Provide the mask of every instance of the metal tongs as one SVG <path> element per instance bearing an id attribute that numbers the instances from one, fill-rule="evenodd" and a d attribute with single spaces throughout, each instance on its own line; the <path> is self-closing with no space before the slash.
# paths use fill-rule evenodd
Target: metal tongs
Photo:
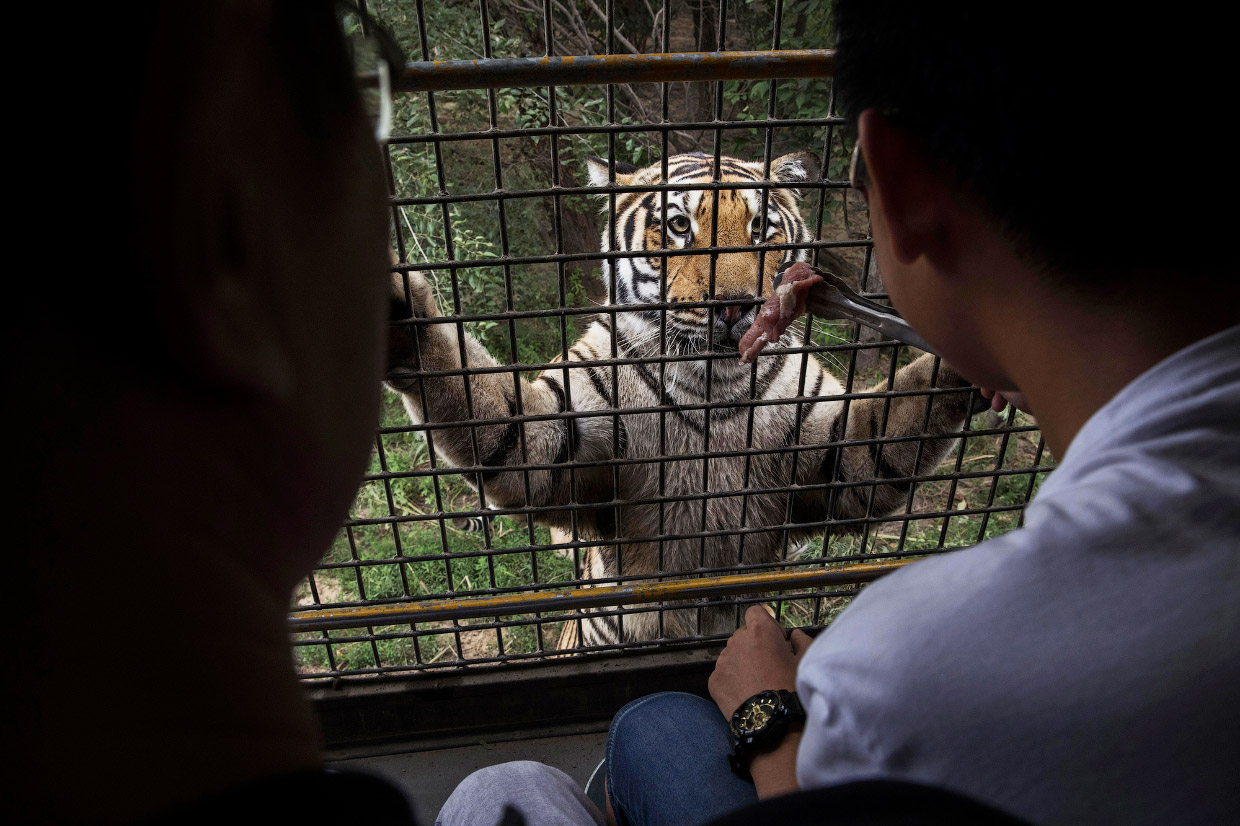
<path id="1" fill-rule="evenodd" d="M 903 342 L 935 355 L 940 355 L 891 308 L 866 299 L 858 294 L 842 279 L 832 273 L 810 266 L 824 280 L 812 286 L 806 296 L 806 310 L 814 315 L 826 319 L 841 319 L 853 321 L 875 329 L 887 337 Z M 777 288 L 782 280 L 783 273 L 795 262 L 788 262 L 780 267 L 772 287 Z"/>

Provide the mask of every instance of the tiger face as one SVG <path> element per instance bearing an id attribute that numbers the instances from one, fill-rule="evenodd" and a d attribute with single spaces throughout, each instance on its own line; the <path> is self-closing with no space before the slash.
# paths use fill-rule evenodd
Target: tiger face
<path id="1" fill-rule="evenodd" d="M 796 185 L 819 179 L 818 158 L 807 152 L 796 152 L 772 160 L 769 179 L 789 184 L 780 188 L 762 188 L 694 189 L 689 187 L 720 181 L 727 183 L 762 182 L 763 161 L 749 162 L 727 156 L 721 157 L 718 178 L 714 174 L 714 157 L 700 153 L 682 154 L 667 158 L 667 183 L 687 185 L 684 190 L 663 191 L 620 193 L 615 197 L 615 221 L 604 230 L 603 251 L 700 250 L 704 252 L 614 259 L 604 263 L 604 277 L 613 283 L 617 304 L 687 304 L 667 312 L 667 336 L 678 341 L 683 351 L 733 350 L 754 319 L 760 298 L 770 294 L 775 274 L 783 263 L 807 258 L 805 249 L 748 250 L 718 253 L 713 263 L 707 248 L 807 243 L 810 239 L 796 202 L 802 195 Z M 621 186 L 662 185 L 662 162 L 640 169 L 617 161 L 614 182 Z M 588 161 L 591 184 L 604 187 L 610 183 L 607 162 L 590 156 Z M 660 312 L 649 309 L 640 314 L 648 321 L 658 321 Z M 714 301 L 753 301 L 722 306 L 702 304 Z M 611 214 L 610 203 L 603 205 L 604 214 Z"/>

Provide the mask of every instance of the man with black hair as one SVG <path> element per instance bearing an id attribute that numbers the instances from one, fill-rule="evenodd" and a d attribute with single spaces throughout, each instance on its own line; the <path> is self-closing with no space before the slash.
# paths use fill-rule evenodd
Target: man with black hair
<path id="1" fill-rule="evenodd" d="M 1075 3 L 1025 5 L 1014 22 L 1003 4 L 838 0 L 836 90 L 856 137 L 854 183 L 868 198 L 876 256 L 896 309 L 965 377 L 1032 410 L 1059 465 L 1027 508 L 1024 528 L 976 547 L 918 562 L 868 587 L 814 643 L 797 631 L 789 642 L 767 612 L 753 607 L 719 659 L 709 687 L 716 706 L 684 694 L 651 695 L 628 705 L 612 722 L 605 766 L 609 814 L 621 826 L 681 823 L 923 823 L 1024 821 L 1041 824 L 1216 824 L 1240 822 L 1240 442 L 1240 285 L 1232 261 L 1231 214 L 1219 204 L 1240 181 L 1219 91 L 1223 45 L 1201 3 L 1179 4 L 1158 18 L 1085 19 Z M 772 736 L 729 744 L 729 719 L 738 714 Z M 1159 111 L 1177 112 L 1174 146 L 1153 139 Z"/>
<path id="2" fill-rule="evenodd" d="M 969 549 L 918 562 L 870 586 L 813 644 L 795 632 L 790 645 L 768 614 L 753 608 L 719 659 L 709 687 L 720 714 L 697 712 L 687 727 L 683 695 L 656 695 L 627 706 L 612 724 L 607 770 L 612 814 L 620 824 L 697 823 L 754 798 L 778 797 L 725 817 L 726 823 L 948 822 L 944 807 L 916 795 L 895 819 L 841 813 L 859 794 L 874 802 L 928 787 L 970 800 L 1036 824 L 1240 823 L 1240 703 L 1240 283 L 1233 269 L 1228 211 L 1217 204 L 1240 179 L 1215 89 L 1222 75 L 1217 28 L 1195 2 L 1170 8 L 1148 31 L 1134 19 L 1087 20 L 1068 3 L 1038 3 L 1012 22 L 1000 4 L 838 0 L 836 88 L 858 144 L 853 183 L 868 196 L 876 257 L 895 307 L 965 377 L 1029 407 L 1059 464 L 1027 509 L 1024 528 Z M 732 782 L 720 747 L 734 711 L 753 717 L 766 691 L 795 689 L 805 717 L 792 705 L 780 732 L 757 747 L 732 749 L 754 781 L 747 790 Z M 1179 111 L 1183 150 L 1151 142 L 1150 116 L 1161 109 Z M 680 751 L 645 759 L 670 727 L 701 732 L 669 739 Z M 1155 179 L 1155 159 L 1166 157 L 1172 172 Z M 702 780 L 701 762 L 715 766 L 715 784 Z M 1157 61 L 1142 61 L 1142 46 L 1156 45 Z"/>

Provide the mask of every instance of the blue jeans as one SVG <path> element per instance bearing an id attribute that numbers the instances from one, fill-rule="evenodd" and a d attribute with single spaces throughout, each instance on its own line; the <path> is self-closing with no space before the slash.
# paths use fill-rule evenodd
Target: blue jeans
<path id="1" fill-rule="evenodd" d="M 725 719 L 714 702 L 686 693 L 666 692 L 646 696 L 627 704 L 612 720 L 606 747 L 607 791 L 619 826 L 694 826 L 757 800 L 755 787 L 732 773 L 726 757 L 730 750 Z"/>

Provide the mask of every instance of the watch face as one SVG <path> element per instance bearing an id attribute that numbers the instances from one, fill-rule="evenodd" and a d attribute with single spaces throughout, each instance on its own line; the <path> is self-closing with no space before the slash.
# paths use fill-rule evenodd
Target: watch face
<path id="1" fill-rule="evenodd" d="M 772 692 L 765 692 L 746 701 L 736 712 L 735 721 L 736 727 L 742 735 L 756 732 L 764 728 L 775 714 L 779 707 L 779 698 Z"/>

